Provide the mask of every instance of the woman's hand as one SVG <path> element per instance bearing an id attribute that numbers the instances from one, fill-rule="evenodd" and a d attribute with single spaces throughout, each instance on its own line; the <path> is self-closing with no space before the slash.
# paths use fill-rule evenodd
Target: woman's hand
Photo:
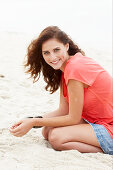
<path id="1" fill-rule="evenodd" d="M 31 119 L 27 118 L 22 120 L 21 120 L 16 123 L 11 127 L 9 129 L 10 133 L 15 136 L 18 137 L 20 137 L 26 134 L 34 125 L 34 119 Z"/>

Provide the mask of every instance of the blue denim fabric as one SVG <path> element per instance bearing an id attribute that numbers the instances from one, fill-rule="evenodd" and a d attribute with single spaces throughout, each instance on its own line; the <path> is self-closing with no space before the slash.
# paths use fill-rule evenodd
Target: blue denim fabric
<path id="1" fill-rule="evenodd" d="M 98 141 L 100 145 L 100 146 L 104 153 L 108 154 L 113 155 L 113 139 L 112 138 L 105 127 L 102 125 L 91 123 L 89 121 L 85 120 L 87 122 L 91 125 L 96 135 Z"/>

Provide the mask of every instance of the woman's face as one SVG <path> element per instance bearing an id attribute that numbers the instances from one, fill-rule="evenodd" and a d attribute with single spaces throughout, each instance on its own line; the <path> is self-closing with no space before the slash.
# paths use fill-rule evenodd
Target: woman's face
<path id="1" fill-rule="evenodd" d="M 42 44 L 42 54 L 45 61 L 45 62 L 55 69 L 55 70 L 60 69 L 61 69 L 63 72 L 64 68 L 66 62 L 69 58 L 68 52 L 67 52 L 69 48 L 69 44 L 64 45 L 64 44 L 60 42 L 56 39 L 50 39 L 46 41 Z"/>

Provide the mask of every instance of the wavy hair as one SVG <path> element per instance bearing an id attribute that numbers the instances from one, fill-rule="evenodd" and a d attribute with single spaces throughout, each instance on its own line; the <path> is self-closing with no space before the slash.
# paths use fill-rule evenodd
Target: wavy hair
<path id="1" fill-rule="evenodd" d="M 43 58 L 42 53 L 42 44 L 46 41 L 53 38 L 57 39 L 57 40 L 65 45 L 65 44 L 69 43 L 69 47 L 68 54 L 71 56 L 75 55 L 77 52 L 81 52 L 84 56 L 84 53 L 72 40 L 66 33 L 61 30 L 56 26 L 50 26 L 46 28 L 45 28 L 40 34 L 37 39 L 33 40 L 28 47 L 27 50 L 26 61 L 25 59 L 24 67 L 28 69 L 27 70 L 26 73 L 30 73 L 31 77 L 33 78 L 33 82 L 34 82 L 38 81 L 40 77 L 40 73 L 42 72 L 44 79 L 44 80 L 47 84 L 45 88 L 48 91 L 50 91 L 50 93 L 53 93 L 59 88 L 61 79 L 61 70 L 56 70 L 52 68 L 52 67 L 47 64 Z"/>

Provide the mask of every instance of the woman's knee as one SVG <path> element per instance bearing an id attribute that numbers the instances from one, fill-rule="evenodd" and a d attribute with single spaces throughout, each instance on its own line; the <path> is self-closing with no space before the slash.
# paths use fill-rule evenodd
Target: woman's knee
<path id="1" fill-rule="evenodd" d="M 48 140 L 48 134 L 51 128 L 52 130 L 52 127 L 43 127 L 42 130 L 42 134 L 45 139 Z"/>
<path id="2" fill-rule="evenodd" d="M 50 130 L 48 136 L 48 140 L 52 147 L 56 150 L 61 150 L 61 142 L 59 134 L 57 128 L 54 128 Z"/>
<path id="3" fill-rule="evenodd" d="M 43 136 L 47 141 L 48 137 L 48 132 L 47 127 L 43 127 L 42 130 L 42 134 Z"/>

